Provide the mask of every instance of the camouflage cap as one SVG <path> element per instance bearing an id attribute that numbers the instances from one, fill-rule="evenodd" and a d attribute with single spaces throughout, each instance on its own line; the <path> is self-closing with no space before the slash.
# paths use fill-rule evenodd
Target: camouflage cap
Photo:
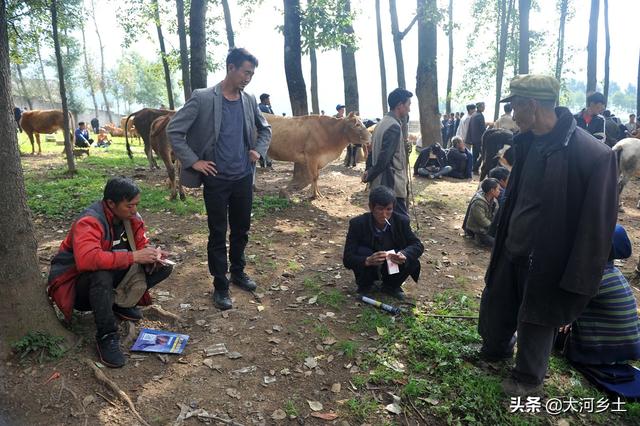
<path id="1" fill-rule="evenodd" d="M 510 102 L 514 96 L 519 96 L 541 100 L 557 101 L 559 96 L 560 84 L 554 77 L 542 75 L 528 74 L 514 76 L 509 85 L 510 94 L 499 102 Z"/>

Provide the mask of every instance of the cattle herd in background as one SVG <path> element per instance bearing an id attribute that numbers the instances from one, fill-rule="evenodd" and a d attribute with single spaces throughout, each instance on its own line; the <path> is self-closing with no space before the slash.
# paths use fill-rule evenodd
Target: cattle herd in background
<path id="1" fill-rule="evenodd" d="M 269 153 L 270 158 L 294 163 L 294 173 L 289 188 L 300 190 L 311 184 L 311 194 L 313 198 L 321 196 L 318 187 L 319 171 L 328 164 L 337 159 L 349 144 L 362 145 L 366 149 L 370 141 L 372 126 L 368 132 L 360 119 L 352 113 L 343 119 L 326 116 L 282 117 L 269 114 L 264 114 L 272 128 L 273 135 Z M 144 108 L 121 119 L 119 127 L 112 123 L 102 126 L 112 136 L 124 136 L 129 157 L 133 158 L 129 138 L 142 139 L 150 168 L 159 168 L 153 153 L 160 157 L 165 165 L 170 182 L 171 200 L 175 200 L 179 193 L 181 200 L 185 200 L 185 191 L 179 183 L 180 163 L 174 155 L 166 133 L 166 128 L 175 111 L 164 109 Z M 28 135 L 32 149 L 34 155 L 36 141 L 39 155 L 41 151 L 40 134 L 51 134 L 63 129 L 63 112 L 59 110 L 34 110 L 23 112 L 19 122 L 21 129 Z M 631 177 L 640 177 L 640 128 L 618 142 L 612 148 L 617 153 L 620 172 L 619 187 L 620 194 Z M 488 129 L 483 137 L 482 157 L 489 160 L 483 163 L 481 180 L 492 166 L 499 164 L 510 168 L 512 156 L 510 138 L 506 138 L 501 129 Z M 70 136 L 73 144 L 75 123 L 72 116 L 69 115 Z M 409 140 L 414 143 L 418 136 L 410 133 Z M 640 199 L 637 206 L 640 210 Z"/>

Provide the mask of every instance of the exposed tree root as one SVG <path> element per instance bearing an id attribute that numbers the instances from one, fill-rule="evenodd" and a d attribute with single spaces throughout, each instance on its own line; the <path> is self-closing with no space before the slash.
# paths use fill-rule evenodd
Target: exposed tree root
<path id="1" fill-rule="evenodd" d="M 155 304 L 145 308 L 145 312 L 148 312 L 153 313 L 163 318 L 172 320 L 176 322 L 181 322 L 182 318 L 178 315 L 171 312 L 167 311 L 160 306 Z"/>

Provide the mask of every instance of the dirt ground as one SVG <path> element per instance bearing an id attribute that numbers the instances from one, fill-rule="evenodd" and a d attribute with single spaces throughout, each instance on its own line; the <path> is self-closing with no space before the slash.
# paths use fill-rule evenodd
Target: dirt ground
<path id="1" fill-rule="evenodd" d="M 358 369 L 353 360 L 343 355 L 335 341 L 356 341 L 363 352 L 375 344 L 376 336 L 357 333 L 350 327 L 363 309 L 354 294 L 355 285 L 351 273 L 342 266 L 342 248 L 349 219 L 365 211 L 366 193 L 359 179 L 363 166 L 346 170 L 338 160 L 322 171 L 320 181 L 321 199 L 308 201 L 309 190 L 293 194 L 298 201 L 288 208 L 253 221 L 247 253 L 247 271 L 260 285 L 255 295 L 232 288 L 233 310 L 221 312 L 212 303 L 212 285 L 206 264 L 207 229 L 205 216 L 182 216 L 141 211 L 154 244 L 160 244 L 176 254 L 177 265 L 171 277 L 151 291 L 157 304 L 181 317 L 178 323 L 150 312 L 136 327 L 163 329 L 191 335 L 183 354 L 165 357 L 125 351 L 129 360 L 123 369 L 103 369 L 131 398 L 143 418 L 152 425 L 179 424 L 180 404 L 187 410 L 203 409 L 211 415 L 243 424 L 348 424 L 349 418 L 341 415 L 341 405 L 355 394 L 349 380 Z M 8 362 L 0 370 L 0 412 L 11 424 L 50 425 L 139 425 L 122 402 L 95 379 L 83 359 L 95 360 L 93 317 L 79 314 L 72 328 L 84 340 L 59 362 L 41 364 Z M 456 288 L 478 297 L 483 285 L 482 277 L 490 254 L 462 238 L 460 228 L 466 204 L 479 183 L 444 179 L 432 181 L 413 179 L 419 234 L 425 245 L 420 282 L 409 281 L 405 288 L 413 303 L 425 301 L 445 289 Z M 43 275 L 69 224 L 36 216 L 35 221 Z M 291 164 L 275 162 L 274 171 L 259 170 L 256 194 L 276 194 L 291 179 Z M 640 211 L 635 208 L 640 186 L 634 181 L 625 189 L 624 200 L 628 207 L 618 220 L 626 227 L 638 251 Z M 336 288 L 347 300 L 338 310 L 307 303 L 312 295 L 304 281 L 317 281 L 325 292 Z M 412 412 L 406 419 L 389 414 L 380 409 L 373 424 L 423 422 Z M 308 401 L 322 402 L 322 412 L 337 412 L 340 416 L 333 423 L 312 417 Z M 25 169 L 55 165 L 59 156 L 23 157 Z M 223 342 L 229 351 L 242 355 L 234 359 L 224 355 L 205 357 L 205 348 Z M 162 170 L 140 172 L 139 178 L 162 185 L 166 176 Z M 288 400 L 298 411 L 297 419 L 277 419 Z M 635 256 L 621 268 L 629 276 L 635 267 Z M 374 388 L 369 392 L 382 403 L 387 396 Z M 201 423 L 194 417 L 183 422 L 187 425 Z M 189 197 L 201 197 L 200 191 L 190 191 Z M 57 371 L 61 378 L 47 381 Z"/>

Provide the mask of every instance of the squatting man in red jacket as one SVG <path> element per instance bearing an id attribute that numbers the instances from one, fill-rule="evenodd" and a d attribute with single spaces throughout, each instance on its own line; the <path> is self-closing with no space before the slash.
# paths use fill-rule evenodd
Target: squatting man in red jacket
<path id="1" fill-rule="evenodd" d="M 149 247 L 142 219 L 137 211 L 141 197 L 139 187 L 129 178 L 117 177 L 109 180 L 105 186 L 103 200 L 93 203 L 75 220 L 52 261 L 48 282 L 48 293 L 69 322 L 73 310 L 93 311 L 97 330 L 96 336 L 98 353 L 102 362 L 109 367 L 122 367 L 126 362 L 120 347 L 116 316 L 126 320 L 139 321 L 142 315 L 135 302 L 141 296 L 137 304 L 147 305 L 151 302 L 147 290 L 167 278 L 173 269 L 165 260 L 167 253 L 157 248 Z M 140 278 L 138 289 L 127 293 L 130 300 L 133 295 L 132 307 L 125 307 L 115 304 L 117 287 L 122 284 L 120 291 L 133 280 L 133 272 L 140 270 L 138 277 L 144 275 L 144 282 Z M 128 235 L 133 235 L 135 247 L 131 246 Z M 126 220 L 132 225 L 127 233 Z"/>

